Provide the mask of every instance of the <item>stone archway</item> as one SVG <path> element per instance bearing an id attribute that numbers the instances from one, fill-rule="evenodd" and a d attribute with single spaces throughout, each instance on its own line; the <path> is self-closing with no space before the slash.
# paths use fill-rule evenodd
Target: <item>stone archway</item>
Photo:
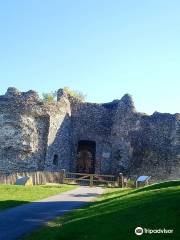
<path id="1" fill-rule="evenodd" d="M 76 165 L 76 171 L 82 173 L 94 173 L 95 171 L 95 161 L 96 149 L 96 145 L 95 141 L 92 141 L 82 140 L 78 142 L 77 154 Z"/>

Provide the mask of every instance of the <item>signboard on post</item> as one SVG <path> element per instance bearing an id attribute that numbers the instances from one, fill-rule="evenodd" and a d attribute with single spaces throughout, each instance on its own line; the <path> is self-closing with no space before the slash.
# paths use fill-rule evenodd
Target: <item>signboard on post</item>
<path id="1" fill-rule="evenodd" d="M 144 183 L 145 185 L 149 183 L 148 182 L 151 177 L 152 176 L 148 176 L 142 175 L 144 176 L 139 176 L 136 181 L 136 189 L 138 187 L 138 183 Z"/>

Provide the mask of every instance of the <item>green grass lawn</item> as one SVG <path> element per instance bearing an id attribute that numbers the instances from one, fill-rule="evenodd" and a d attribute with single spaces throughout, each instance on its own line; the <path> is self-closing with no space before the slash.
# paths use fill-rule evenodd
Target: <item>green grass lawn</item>
<path id="1" fill-rule="evenodd" d="M 68 185 L 51 185 L 31 186 L 27 186 L 7 185 L 0 185 L 0 210 L 16 206 L 22 204 L 30 202 L 38 199 L 42 199 L 52 195 L 54 195 L 74 188 L 74 186 Z"/>
<path id="2" fill-rule="evenodd" d="M 26 237 L 23 239 L 30 240 L 122 240 L 145 239 L 155 239 L 159 240 L 164 239 L 180 239 L 180 191 L 180 181 L 173 181 L 171 182 L 161 183 L 138 189 L 124 189 L 122 190 L 114 189 L 107 192 L 95 202 L 81 209 L 75 210 L 71 213 L 65 215 L 64 217 L 58 218 L 46 226 Z M 144 228 L 157 229 L 159 228 L 174 229 L 174 234 L 144 234 L 140 236 L 135 235 L 134 230 L 138 225 Z"/>

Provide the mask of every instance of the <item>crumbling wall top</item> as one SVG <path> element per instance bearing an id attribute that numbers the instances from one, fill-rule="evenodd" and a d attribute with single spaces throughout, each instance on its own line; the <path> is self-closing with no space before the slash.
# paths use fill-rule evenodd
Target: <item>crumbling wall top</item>
<path id="1" fill-rule="evenodd" d="M 14 87 L 9 87 L 6 92 L 5 95 L 5 97 L 11 98 L 12 97 L 17 97 L 21 95 L 21 94 L 18 89 L 17 89 Z"/>
<path id="2" fill-rule="evenodd" d="M 63 98 L 68 98 L 66 91 L 63 89 L 58 89 L 57 94 L 57 101 L 60 101 L 62 97 Z"/>
<path id="3" fill-rule="evenodd" d="M 30 90 L 26 92 L 21 92 L 17 89 L 14 87 L 9 87 L 6 92 L 4 96 L 4 97 L 9 99 L 14 98 L 12 99 L 16 98 L 24 100 L 36 101 L 40 100 L 39 97 L 38 93 L 32 90 Z"/>
<path id="4" fill-rule="evenodd" d="M 136 112 L 136 108 L 135 107 L 134 102 L 131 95 L 127 94 L 126 94 L 120 99 L 118 108 L 124 112 L 124 111 L 131 112 Z"/>

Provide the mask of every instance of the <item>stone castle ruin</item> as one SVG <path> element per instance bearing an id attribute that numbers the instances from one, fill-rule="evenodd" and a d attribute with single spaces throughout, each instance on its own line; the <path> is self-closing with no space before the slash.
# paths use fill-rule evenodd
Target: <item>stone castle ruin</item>
<path id="1" fill-rule="evenodd" d="M 6 94 L 0 97 L 0 172 L 9 173 L 16 171 L 40 171 L 44 170 L 57 171 L 61 169 L 65 169 L 72 172 L 95 173 L 100 174 L 117 174 L 120 172 L 127 176 L 150 175 L 156 179 L 175 179 L 180 177 L 180 114 L 175 114 L 161 113 L 155 112 L 152 116 L 137 112 L 131 97 L 127 94 L 123 96 L 121 100 L 115 100 L 109 103 L 99 104 L 82 102 L 68 95 L 61 88 L 57 93 L 57 102 L 45 102 L 38 97 L 37 93 L 33 91 L 21 92 L 14 88 L 8 88 Z"/>

